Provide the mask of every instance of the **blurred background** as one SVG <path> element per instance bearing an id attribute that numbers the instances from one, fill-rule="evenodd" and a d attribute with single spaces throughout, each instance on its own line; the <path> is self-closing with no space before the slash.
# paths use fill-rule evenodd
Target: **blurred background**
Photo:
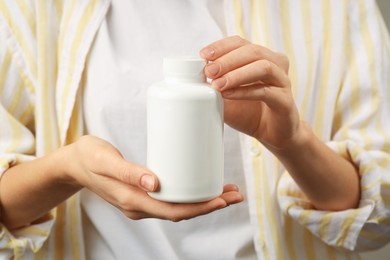
<path id="1" fill-rule="evenodd" d="M 381 249 L 377 251 L 362 254 L 362 259 L 365 260 L 389 260 L 390 258 L 390 244 L 388 244 L 388 245 Z M 378 5 L 380 10 L 381 10 L 383 17 L 387 25 L 388 30 L 390 27 L 390 1 L 388 0 L 377 0 Z"/>

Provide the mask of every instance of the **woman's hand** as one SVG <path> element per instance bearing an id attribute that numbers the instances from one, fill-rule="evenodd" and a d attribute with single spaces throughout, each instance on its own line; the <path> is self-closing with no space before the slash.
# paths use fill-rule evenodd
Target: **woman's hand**
<path id="1" fill-rule="evenodd" d="M 297 139 L 300 127 L 299 115 L 292 95 L 290 81 L 288 75 L 288 69 L 289 65 L 287 57 L 261 46 L 253 44 L 235 35 L 213 43 L 204 48 L 200 52 L 201 57 L 210 62 L 205 68 L 206 76 L 212 80 L 212 86 L 221 92 L 225 101 L 225 119 L 226 123 L 238 130 L 256 138 L 269 148 L 281 149 Z"/>
<path id="2" fill-rule="evenodd" d="M 285 56 L 258 45 L 253 44 L 239 37 L 235 36 L 226 38 L 211 44 L 200 51 L 200 56 L 211 62 L 205 67 L 206 76 L 212 79 L 212 86 L 222 92 L 225 102 L 225 121 L 234 128 L 256 138 L 266 146 L 281 162 L 316 208 L 324 210 L 341 210 L 356 207 L 360 199 L 359 180 L 357 170 L 351 162 L 332 151 L 318 138 L 314 134 L 308 125 L 300 121 L 298 111 L 292 95 L 291 84 L 288 75 L 288 60 Z"/>
<path id="3" fill-rule="evenodd" d="M 87 188 L 122 211 L 128 217 L 132 219 L 138 219 L 154 217 L 174 221 L 178 221 L 191 218 L 212 212 L 243 200 L 242 196 L 235 185 L 226 185 L 221 196 L 210 201 L 199 203 L 185 204 L 169 203 L 156 200 L 149 196 L 147 191 L 158 191 L 158 179 L 151 171 L 141 166 L 126 161 L 117 149 L 107 142 L 101 139 L 90 136 L 84 136 L 77 142 L 69 146 L 71 157 L 69 163 L 68 174 L 72 177 L 74 182 L 79 184 Z"/>

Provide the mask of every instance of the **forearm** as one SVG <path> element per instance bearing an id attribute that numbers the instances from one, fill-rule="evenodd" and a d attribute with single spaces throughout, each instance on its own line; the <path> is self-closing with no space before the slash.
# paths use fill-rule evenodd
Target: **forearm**
<path id="1" fill-rule="evenodd" d="M 351 162 L 334 152 L 321 141 L 314 134 L 307 125 L 301 123 L 301 134 L 294 144 L 282 150 L 271 150 L 278 158 L 292 177 L 317 209 L 322 210 L 341 210 L 358 207 L 360 193 L 359 176 L 357 170 Z"/>
<path id="2" fill-rule="evenodd" d="M 1 218 L 3 223 L 10 229 L 17 228 L 26 225 L 39 218 L 45 214 L 65 200 L 80 189 L 80 186 L 70 182 L 66 177 L 64 166 L 66 166 L 67 156 L 67 147 L 58 150 L 46 156 L 27 163 L 20 164 L 13 167 L 6 171 L 0 181 Z"/>

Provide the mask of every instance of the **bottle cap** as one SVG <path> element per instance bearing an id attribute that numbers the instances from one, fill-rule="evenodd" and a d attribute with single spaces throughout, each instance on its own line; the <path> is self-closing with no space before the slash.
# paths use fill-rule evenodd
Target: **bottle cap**
<path id="1" fill-rule="evenodd" d="M 179 57 L 168 57 L 164 58 L 163 63 L 163 70 L 165 79 L 170 80 L 174 80 L 199 81 L 203 82 L 207 80 L 204 73 L 204 67 L 207 63 L 206 61 L 198 57 L 192 56 L 181 56 Z"/>

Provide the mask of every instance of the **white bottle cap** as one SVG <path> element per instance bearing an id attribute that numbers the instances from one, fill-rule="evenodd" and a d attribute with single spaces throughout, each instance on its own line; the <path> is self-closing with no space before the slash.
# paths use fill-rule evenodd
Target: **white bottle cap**
<path id="1" fill-rule="evenodd" d="M 180 81 L 184 80 L 186 81 L 203 82 L 207 81 L 204 72 L 204 67 L 207 63 L 206 61 L 200 58 L 196 57 L 188 56 L 182 57 L 168 57 L 164 58 L 163 63 L 163 68 L 164 76 L 166 80 Z"/>

